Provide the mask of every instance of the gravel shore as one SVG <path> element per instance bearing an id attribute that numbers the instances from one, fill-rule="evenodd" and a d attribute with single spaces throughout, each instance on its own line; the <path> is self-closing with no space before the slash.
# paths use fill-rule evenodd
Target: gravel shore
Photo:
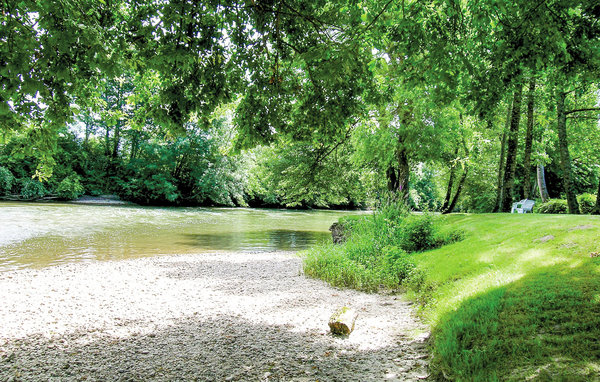
<path id="1" fill-rule="evenodd" d="M 384 296 L 332 288 L 320 281 L 302 276 L 301 259 L 292 253 L 277 252 L 256 254 L 234 253 L 157 257 L 122 261 L 75 263 L 40 269 L 28 269 L 0 273 L 0 381 L 57 381 L 171 381 L 175 380 L 224 381 L 389 381 L 421 380 L 427 377 L 426 328 L 414 319 L 410 304 L 397 296 Z M 329 335 L 327 322 L 331 314 L 340 306 L 353 306 L 359 313 L 354 332 L 346 339 Z"/>

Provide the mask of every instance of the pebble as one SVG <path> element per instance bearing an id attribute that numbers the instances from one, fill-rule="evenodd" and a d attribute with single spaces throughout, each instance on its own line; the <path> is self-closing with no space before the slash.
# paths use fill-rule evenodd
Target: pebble
<path id="1" fill-rule="evenodd" d="M 381 381 L 388 377 L 401 381 L 416 381 L 428 375 L 427 328 L 415 319 L 411 306 L 400 298 L 331 288 L 321 281 L 297 276 L 302 262 L 293 252 L 255 253 L 234 253 L 167 256 L 130 260 L 66 264 L 49 268 L 16 270 L 0 274 L 0 380 L 61 381 L 149 380 L 156 381 L 187 380 L 214 381 L 220 380 L 319 381 Z M 329 317 L 338 306 L 350 306 L 361 310 L 355 330 L 348 338 L 340 338 L 327 334 Z"/>

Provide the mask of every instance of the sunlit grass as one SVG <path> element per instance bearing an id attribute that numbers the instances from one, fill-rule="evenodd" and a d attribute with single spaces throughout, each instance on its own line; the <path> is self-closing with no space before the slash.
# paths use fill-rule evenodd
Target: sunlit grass
<path id="1" fill-rule="evenodd" d="M 600 218 L 592 216 L 506 215 L 453 215 L 446 218 L 445 224 L 467 231 L 466 240 L 412 257 L 417 266 L 425 275 L 424 281 L 408 294 L 421 303 L 421 315 L 433 327 L 433 356 L 432 369 L 435 375 L 460 380 L 523 380 L 527 378 L 542 380 L 600 380 L 600 306 L 598 295 L 600 288 L 600 258 L 590 258 L 590 253 L 599 251 Z"/>
<path id="2" fill-rule="evenodd" d="M 431 371 L 434 377 L 465 381 L 528 380 L 600 381 L 600 257 L 592 257 L 591 253 L 600 252 L 600 216 L 482 214 L 478 215 L 456 214 L 444 217 L 435 226 L 439 234 L 449 236 L 443 232 L 465 232 L 464 240 L 429 251 L 407 254 L 411 270 L 403 281 L 408 296 L 419 303 L 419 313 L 433 330 Z M 316 247 L 307 253 L 304 264 L 306 274 L 324 279 L 333 285 L 374 291 L 386 280 L 387 264 L 375 261 L 378 255 L 373 249 L 385 232 L 391 244 L 397 235 L 405 235 L 402 230 L 386 231 L 386 226 L 375 225 L 366 230 L 361 230 L 345 245 Z"/>

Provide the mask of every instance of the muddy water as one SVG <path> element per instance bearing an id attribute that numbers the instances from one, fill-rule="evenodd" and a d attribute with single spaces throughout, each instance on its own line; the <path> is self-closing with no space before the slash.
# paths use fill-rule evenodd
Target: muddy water
<path id="1" fill-rule="evenodd" d="M 218 251 L 236 251 L 247 252 L 304 249 L 320 241 L 329 240 L 329 226 L 341 216 L 358 212 L 336 211 L 299 211 L 233 208 L 151 208 L 124 206 L 99 206 L 43 203 L 44 204 L 3 202 L 0 206 L 0 270 L 28 267 L 40 267 L 74 261 L 113 260 L 168 254 L 202 253 Z"/>

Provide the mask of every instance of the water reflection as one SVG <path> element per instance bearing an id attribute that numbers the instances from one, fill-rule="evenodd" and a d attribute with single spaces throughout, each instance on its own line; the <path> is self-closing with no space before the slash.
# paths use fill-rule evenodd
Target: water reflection
<path id="1" fill-rule="evenodd" d="M 188 234 L 184 235 L 186 239 L 183 244 L 199 248 L 210 248 L 216 250 L 264 251 L 275 250 L 298 250 L 305 249 L 315 244 L 330 239 L 329 233 L 317 231 L 299 231 L 280 229 L 273 230 L 242 232 L 231 232 L 207 234 Z"/>
<path id="2" fill-rule="evenodd" d="M 214 251 L 242 251 L 247 252 L 277 250 L 300 250 L 308 247 L 319 241 L 330 239 L 328 227 L 342 216 L 361 212 L 335 211 L 297 211 L 241 208 L 158 208 L 21 203 L 0 203 L 0 270 L 28 267 L 39 267 L 77 261 L 115 260 L 169 254 L 199 254 Z"/>

